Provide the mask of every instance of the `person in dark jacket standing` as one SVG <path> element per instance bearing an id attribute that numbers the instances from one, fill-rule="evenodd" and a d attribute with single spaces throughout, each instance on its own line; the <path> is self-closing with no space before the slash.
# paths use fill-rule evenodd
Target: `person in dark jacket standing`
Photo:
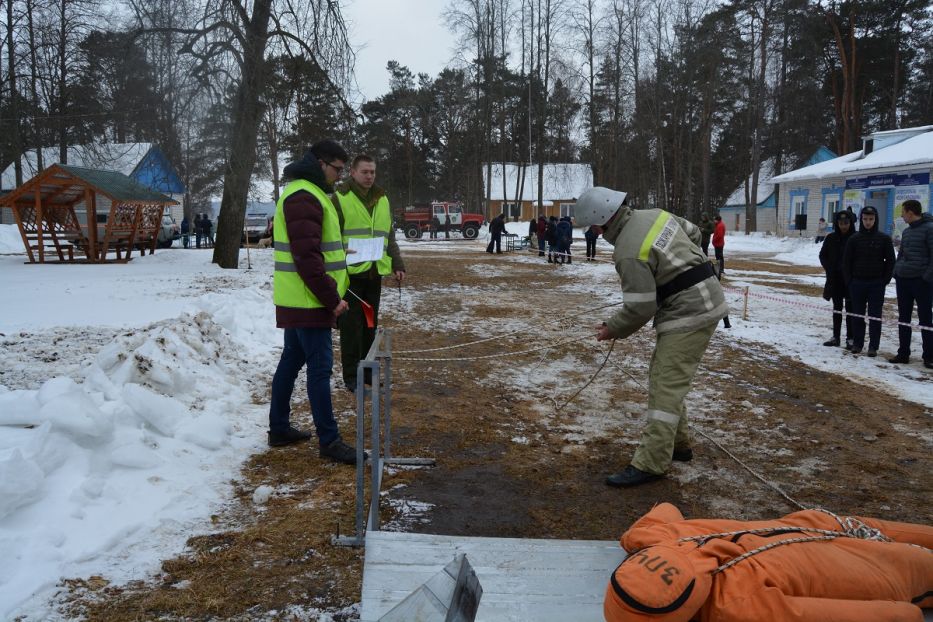
<path id="1" fill-rule="evenodd" d="M 933 369 L 933 322 L 933 215 L 922 212 L 922 206 L 919 201 L 911 199 L 904 202 L 902 206 L 902 218 L 909 225 L 903 233 L 894 271 L 897 295 L 899 322 L 899 348 L 896 356 L 888 360 L 893 364 L 907 364 L 909 360 L 912 331 L 910 325 L 914 303 L 916 304 L 919 326 L 929 328 L 921 331 L 922 359 L 925 367 Z"/>
<path id="2" fill-rule="evenodd" d="M 203 235 L 203 227 L 201 217 L 201 215 L 195 215 L 194 223 L 193 225 L 195 232 L 196 244 L 196 248 L 201 248 L 201 243 Z"/>
<path id="3" fill-rule="evenodd" d="M 538 217 L 536 225 L 536 234 L 539 253 L 538 254 L 539 257 L 544 257 L 545 253 L 545 249 L 547 226 L 547 221 L 543 215 Z"/>
<path id="4" fill-rule="evenodd" d="M 557 259 L 560 258 L 560 264 L 568 263 L 572 263 L 572 259 L 570 251 L 572 240 L 573 229 L 569 216 L 565 216 L 560 219 L 557 225 L 558 245 L 558 256 L 555 257 L 555 263 L 558 263 Z"/>
<path id="5" fill-rule="evenodd" d="M 596 252 L 596 243 L 600 233 L 599 229 L 596 225 L 592 225 L 588 228 L 587 228 L 584 234 L 586 245 L 586 261 L 594 261 Z"/>
<path id="6" fill-rule="evenodd" d="M 486 249 L 486 253 L 493 253 L 493 247 L 495 247 L 495 251 L 497 254 L 501 254 L 501 236 L 505 229 L 505 214 L 501 214 L 490 222 L 489 231 L 491 239 Z"/>
<path id="7" fill-rule="evenodd" d="M 860 229 L 846 244 L 843 262 L 843 273 L 850 292 L 853 315 L 853 344 L 848 350 L 856 354 L 861 352 L 864 346 L 865 330 L 865 314 L 873 318 L 880 318 L 883 305 L 885 288 L 891 280 L 895 261 L 895 256 L 891 237 L 879 230 L 877 210 L 872 206 L 865 206 L 860 213 Z M 875 357 L 880 344 L 881 328 L 880 319 L 871 319 L 869 323 L 869 339 L 867 356 Z"/>
<path id="8" fill-rule="evenodd" d="M 844 310 L 846 329 L 846 348 L 851 346 L 853 333 L 852 329 L 851 302 L 843 274 L 842 265 L 846 244 L 855 232 L 849 212 L 841 211 L 834 214 L 834 229 L 825 239 L 819 253 L 820 262 L 826 274 L 826 279 L 823 292 L 823 299 L 832 301 L 833 307 L 833 337 L 825 342 L 823 346 L 839 346 L 841 342 L 841 329 Z"/>
<path id="9" fill-rule="evenodd" d="M 706 212 L 703 212 L 700 217 L 699 227 L 701 234 L 701 247 L 705 255 L 708 255 L 708 251 L 711 238 L 714 231 L 715 225 Z"/>
<path id="10" fill-rule="evenodd" d="M 357 450 L 342 441 L 333 412 L 330 382 L 333 364 L 332 332 L 336 318 L 348 310 L 348 304 L 343 298 L 349 283 L 345 254 L 337 211 L 328 195 L 343 169 L 348 156 L 342 146 L 330 139 L 314 144 L 300 160 L 285 167 L 283 176 L 289 181 L 277 202 L 274 223 L 274 268 L 273 291 L 277 327 L 284 329 L 284 347 L 272 382 L 268 439 L 270 446 L 280 446 L 307 440 L 312 435 L 290 425 L 291 399 L 296 378 L 301 368 L 306 366 L 308 399 L 319 443 L 319 456 L 350 465 L 357 462 Z"/>
<path id="11" fill-rule="evenodd" d="M 214 223 L 204 213 L 204 217 L 201 220 L 201 226 L 204 227 L 204 242 L 208 248 L 214 248 Z"/>
<path id="12" fill-rule="evenodd" d="M 557 259 L 558 245 L 558 231 L 557 226 L 558 222 L 556 216 L 551 216 L 548 221 L 546 228 L 545 236 L 548 246 L 548 263 L 555 263 Z"/>
<path id="13" fill-rule="evenodd" d="M 190 235 L 190 224 L 187 217 L 184 217 L 181 223 L 180 230 L 182 236 L 183 242 L 183 247 L 187 249 L 189 245 Z"/>

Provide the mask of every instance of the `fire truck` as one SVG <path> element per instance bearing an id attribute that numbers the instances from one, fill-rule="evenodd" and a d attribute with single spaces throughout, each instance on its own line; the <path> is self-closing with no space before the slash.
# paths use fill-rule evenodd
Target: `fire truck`
<path id="1" fill-rule="evenodd" d="M 430 206 L 424 207 L 410 206 L 406 208 L 401 221 L 397 224 L 404 232 L 407 239 L 416 239 L 421 237 L 425 231 L 430 231 L 434 217 L 440 224 L 439 232 L 443 230 L 448 215 L 450 218 L 450 232 L 460 232 L 465 239 L 475 239 L 478 235 L 480 229 L 484 222 L 483 214 L 464 212 L 461 204 L 457 202 L 434 202 Z"/>

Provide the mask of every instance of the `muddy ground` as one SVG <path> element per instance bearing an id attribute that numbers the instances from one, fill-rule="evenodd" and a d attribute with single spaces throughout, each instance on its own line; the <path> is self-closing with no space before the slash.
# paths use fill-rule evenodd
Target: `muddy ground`
<path id="1" fill-rule="evenodd" d="M 491 256 L 465 245 L 459 250 L 439 253 L 415 248 L 405 256 L 411 278 L 400 297 L 395 288 L 384 288 L 382 322 L 393 334 L 393 426 L 395 455 L 437 458 L 437 467 L 390 471 L 383 483 L 382 519 L 389 529 L 453 535 L 614 540 L 638 517 L 661 500 L 676 504 L 688 517 L 770 518 L 798 509 L 792 502 L 745 470 L 727 451 L 802 506 L 931 524 L 931 408 L 883 393 L 866 383 L 819 371 L 782 355 L 778 347 L 737 341 L 721 330 L 714 336 L 687 403 L 694 430 L 694 461 L 674 464 L 668 478 L 631 490 L 608 489 L 602 479 L 625 465 L 638 443 L 646 397 L 647 365 L 655 336 L 649 327 L 612 347 L 594 342 L 592 328 L 613 310 L 593 308 L 619 300 L 617 279 L 606 266 L 578 263 L 556 268 L 525 256 Z M 217 529 L 191 539 L 185 554 L 163 563 L 162 573 L 127 586 L 111 587 L 103 577 L 70 581 L 71 600 L 64 611 L 94 620 L 322 619 L 351 620 L 358 616 L 362 551 L 331 546 L 331 535 L 352 530 L 354 470 L 324 463 L 306 446 L 272 450 L 253 457 L 237 483 L 238 497 L 212 519 Z M 761 257 L 729 262 L 732 269 L 789 274 L 816 274 L 816 269 L 782 265 Z M 352 438 L 354 425 L 352 396 L 337 387 L 335 401 L 344 435 Z M 265 507 L 251 503 L 252 492 L 260 483 L 275 486 L 277 493 Z M 499 335 L 496 339 L 461 348 L 423 352 L 411 351 L 446 347 Z M 795 291 L 819 296 L 816 286 L 796 285 Z M 310 423 L 306 402 L 302 403 L 303 423 Z M 592 379 L 572 403 L 563 403 Z"/>

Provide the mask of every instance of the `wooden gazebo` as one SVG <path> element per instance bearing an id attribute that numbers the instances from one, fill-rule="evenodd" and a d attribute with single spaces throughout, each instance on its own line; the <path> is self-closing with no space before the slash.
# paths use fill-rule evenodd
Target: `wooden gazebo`
<path id="1" fill-rule="evenodd" d="M 114 251 L 116 261 L 128 261 L 135 247 L 144 255 L 146 250 L 154 252 L 165 206 L 178 203 L 173 199 L 145 187 L 122 173 L 54 164 L 8 194 L 0 197 L 0 206 L 11 207 L 31 263 L 45 263 L 50 252 L 61 262 L 74 262 L 76 248 L 90 262 L 105 262 L 110 251 Z"/>

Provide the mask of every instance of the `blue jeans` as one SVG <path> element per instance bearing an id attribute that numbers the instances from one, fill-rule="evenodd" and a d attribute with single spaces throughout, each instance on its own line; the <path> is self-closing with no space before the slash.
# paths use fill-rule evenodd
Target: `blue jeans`
<path id="1" fill-rule="evenodd" d="M 851 312 L 856 315 L 866 315 L 866 307 L 868 317 L 881 317 L 884 299 L 885 283 L 881 281 L 868 281 L 856 279 L 852 279 L 849 286 L 851 301 Z M 853 346 L 860 348 L 864 347 L 865 331 L 865 318 L 855 317 L 852 320 L 853 340 Z M 877 320 L 869 320 L 869 326 L 868 330 L 869 338 L 868 350 L 877 350 L 880 344 L 881 330 L 881 322 Z"/>
<path id="2" fill-rule="evenodd" d="M 340 438 L 332 407 L 330 383 L 333 361 L 332 333 L 330 328 L 289 328 L 284 330 L 284 348 L 272 382 L 269 422 L 271 433 L 284 433 L 290 425 L 290 402 L 296 379 L 301 368 L 306 365 L 307 390 L 311 412 L 320 445 L 325 446 Z"/>
<path id="3" fill-rule="evenodd" d="M 896 282 L 899 322 L 910 323 L 914 304 L 917 306 L 917 314 L 920 326 L 933 326 L 933 285 L 920 278 L 897 278 Z M 898 355 L 908 357 L 910 353 L 910 345 L 912 333 L 912 328 L 905 326 L 899 326 L 899 342 Z M 924 329 L 921 333 L 922 347 L 922 360 L 927 361 L 933 361 L 933 331 Z"/>

